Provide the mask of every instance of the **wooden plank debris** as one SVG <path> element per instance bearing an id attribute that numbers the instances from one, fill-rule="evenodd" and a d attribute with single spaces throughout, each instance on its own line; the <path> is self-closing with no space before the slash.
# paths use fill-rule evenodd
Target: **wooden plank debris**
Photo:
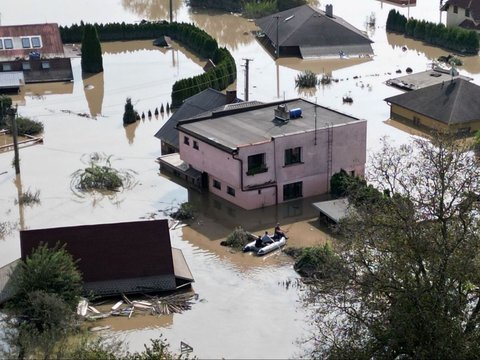
<path id="1" fill-rule="evenodd" d="M 125 301 L 121 300 L 119 301 L 115 304 L 113 305 L 111 309 L 113 310 L 111 311 L 114 311 L 118 309 L 119 309 L 119 308 L 124 302 Z"/>

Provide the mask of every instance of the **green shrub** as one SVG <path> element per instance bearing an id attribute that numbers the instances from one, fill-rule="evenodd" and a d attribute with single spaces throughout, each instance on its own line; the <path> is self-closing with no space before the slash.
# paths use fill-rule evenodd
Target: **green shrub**
<path id="1" fill-rule="evenodd" d="M 68 306 L 72 311 L 76 308 L 82 289 L 82 278 L 75 262 L 70 254 L 66 251 L 65 246 L 50 248 L 45 245 L 39 245 L 25 261 L 20 264 L 12 275 L 12 286 L 15 294 L 12 300 L 8 303 L 8 307 L 18 314 L 35 314 L 37 310 L 33 308 L 33 300 L 44 301 L 50 303 L 51 297 L 43 295 L 37 292 L 42 292 L 46 294 L 54 294 Z M 33 297 L 28 297 L 35 292 L 38 293 Z"/>
<path id="2" fill-rule="evenodd" d="M 255 1 L 247 2 L 244 7 L 243 16 L 249 18 L 259 18 L 276 13 L 278 9 L 276 0 L 272 0 L 270 1 L 257 2 Z"/>
<path id="3" fill-rule="evenodd" d="M 324 280 L 329 279 L 331 280 L 345 272 L 341 258 L 337 255 L 329 244 L 321 246 L 290 250 L 287 252 L 293 255 L 295 260 L 294 268 L 302 277 L 320 279 Z"/>
<path id="4" fill-rule="evenodd" d="M 194 208 L 190 203 L 186 202 L 180 204 L 179 208 L 175 211 L 169 214 L 173 219 L 178 220 L 186 220 L 194 218 Z"/>
<path id="5" fill-rule="evenodd" d="M 126 125 L 136 122 L 136 121 L 138 117 L 138 113 L 135 111 L 133 106 L 131 102 L 131 98 L 126 98 L 126 103 L 124 109 L 123 120 L 123 124 Z"/>
<path id="6" fill-rule="evenodd" d="M 16 117 L 17 130 L 17 134 L 21 136 L 28 135 L 35 135 L 43 132 L 44 128 L 42 123 L 37 121 L 32 120 L 28 118 L 22 117 Z M 7 121 L 7 131 L 12 134 L 13 130 L 12 125 L 10 121 Z"/>
<path id="7" fill-rule="evenodd" d="M 254 237 L 249 233 L 241 227 L 238 227 L 234 229 L 234 230 L 225 240 L 221 242 L 221 245 L 226 246 L 228 246 L 238 250 L 242 249 L 246 244 L 254 240 Z"/>
<path id="8" fill-rule="evenodd" d="M 303 88 L 308 88 L 315 87 L 318 83 L 318 78 L 316 74 L 309 70 L 306 70 L 299 74 L 298 74 L 295 80 L 296 87 Z"/>

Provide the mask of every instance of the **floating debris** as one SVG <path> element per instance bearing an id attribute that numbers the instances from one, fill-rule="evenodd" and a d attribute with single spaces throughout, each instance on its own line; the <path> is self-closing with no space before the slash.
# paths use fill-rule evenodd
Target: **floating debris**
<path id="1" fill-rule="evenodd" d="M 107 326 L 97 326 L 89 328 L 89 331 L 94 332 L 102 331 L 110 329 L 112 327 L 109 325 L 105 325 Z"/>

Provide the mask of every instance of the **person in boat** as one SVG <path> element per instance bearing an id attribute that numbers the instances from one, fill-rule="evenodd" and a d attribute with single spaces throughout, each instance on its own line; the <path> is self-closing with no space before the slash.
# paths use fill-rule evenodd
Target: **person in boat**
<path id="1" fill-rule="evenodd" d="M 287 236 L 286 236 L 284 231 L 280 228 L 280 224 L 278 223 L 277 223 L 274 230 L 274 234 L 273 239 L 276 241 L 280 240 L 283 236 L 284 237 L 287 239 Z"/>
<path id="2" fill-rule="evenodd" d="M 255 247 L 260 248 L 262 248 L 264 245 L 262 238 L 262 237 L 260 234 L 256 240 L 255 245 Z"/>
<path id="3" fill-rule="evenodd" d="M 263 246 L 267 245 L 271 243 L 273 243 L 273 239 L 269 236 L 268 231 L 265 231 L 265 233 L 262 238 L 262 240 Z"/>

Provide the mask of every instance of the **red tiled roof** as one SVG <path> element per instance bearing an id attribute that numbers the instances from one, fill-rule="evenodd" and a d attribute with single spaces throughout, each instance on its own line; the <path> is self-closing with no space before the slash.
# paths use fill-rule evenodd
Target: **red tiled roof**
<path id="1" fill-rule="evenodd" d="M 19 57 L 26 57 L 31 51 L 36 50 L 40 52 L 42 56 L 48 57 L 59 56 L 64 56 L 63 44 L 60 35 L 58 24 L 54 23 L 45 23 L 43 24 L 15 25 L 9 26 L 0 26 L 0 37 L 4 37 L 17 38 L 23 36 L 33 36 L 37 35 L 41 36 L 42 43 L 42 47 L 38 49 L 4 49 L 0 50 L 0 58 L 8 57 L 12 58 Z"/>

